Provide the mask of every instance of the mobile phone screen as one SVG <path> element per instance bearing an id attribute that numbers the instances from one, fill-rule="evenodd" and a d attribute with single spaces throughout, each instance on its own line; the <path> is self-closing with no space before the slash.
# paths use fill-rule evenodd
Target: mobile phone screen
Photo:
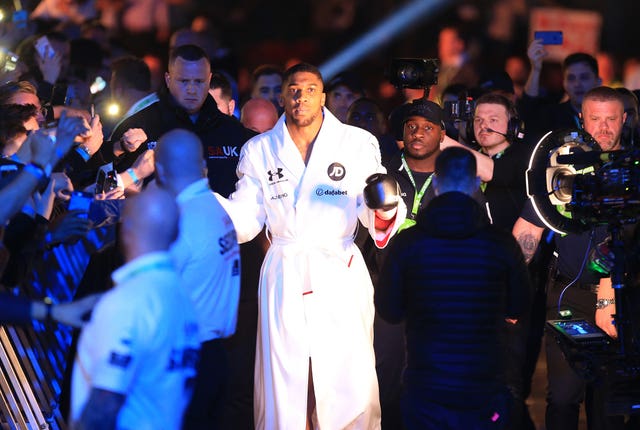
<path id="1" fill-rule="evenodd" d="M 46 36 L 42 36 L 36 40 L 35 45 L 36 50 L 41 58 L 45 59 L 46 58 L 54 58 L 55 52 L 48 39 Z"/>
<path id="2" fill-rule="evenodd" d="M 85 218 L 88 217 L 89 208 L 93 199 L 93 195 L 84 192 L 74 191 L 71 195 L 68 206 L 68 211 L 75 210 L 79 210 L 83 212 L 80 216 Z"/>
<path id="3" fill-rule="evenodd" d="M 563 35 L 562 31 L 535 31 L 534 34 L 534 39 L 542 39 L 542 44 L 547 45 L 561 45 L 563 42 Z"/>

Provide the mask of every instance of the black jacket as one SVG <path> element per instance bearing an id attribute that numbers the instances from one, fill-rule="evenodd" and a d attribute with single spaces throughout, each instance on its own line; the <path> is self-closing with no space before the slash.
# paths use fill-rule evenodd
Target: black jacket
<path id="1" fill-rule="evenodd" d="M 528 304 L 530 289 L 526 266 L 518 244 L 510 234 L 488 224 L 482 208 L 471 198 L 461 193 L 451 192 L 434 198 L 425 209 L 418 214 L 416 226 L 400 233 L 392 242 L 381 272 L 375 295 L 376 310 L 386 320 L 392 323 L 404 320 L 406 325 L 407 365 L 404 383 L 422 393 L 425 398 L 444 404 L 468 407 L 482 401 L 484 397 L 503 385 L 504 354 L 501 335 L 506 317 L 517 318 Z"/>
<path id="2" fill-rule="evenodd" d="M 199 113 L 197 120 L 193 122 L 186 111 L 178 105 L 170 94 L 163 93 L 159 95 L 159 101 L 138 112 L 125 120 L 114 130 L 110 143 L 105 145 L 106 157 L 113 149 L 113 142 L 118 141 L 129 128 L 142 128 L 148 136 L 147 142 L 156 141 L 165 133 L 176 128 L 181 128 L 193 131 L 202 141 L 207 164 L 210 187 L 224 196 L 228 196 L 235 189 L 236 175 L 236 168 L 239 157 L 240 149 L 247 140 L 256 134 L 252 131 L 247 129 L 234 117 L 221 113 L 212 97 L 208 95 Z M 118 172 L 123 172 L 133 164 L 139 155 L 147 149 L 147 145 L 143 144 L 133 153 L 123 155 L 114 161 L 114 166 Z"/>

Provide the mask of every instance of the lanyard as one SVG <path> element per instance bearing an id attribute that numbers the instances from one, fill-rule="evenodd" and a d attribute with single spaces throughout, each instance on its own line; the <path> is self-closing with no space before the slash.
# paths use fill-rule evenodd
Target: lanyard
<path id="1" fill-rule="evenodd" d="M 402 163 L 405 170 L 415 191 L 413 203 L 411 213 L 409 217 L 405 219 L 405 220 L 398 229 L 398 232 L 411 227 L 416 224 L 415 218 L 417 214 L 423 197 L 432 180 L 433 174 L 428 177 L 419 191 L 417 189 L 414 177 L 413 176 L 411 170 L 405 160 L 404 153 L 401 153 L 401 159 Z"/>
<path id="2" fill-rule="evenodd" d="M 402 163 L 405 170 L 415 191 L 413 203 L 411 213 L 412 218 L 414 218 L 418 211 L 420 206 L 421 201 L 424 195 L 432 180 L 433 174 L 428 177 L 419 191 L 417 189 L 415 181 L 413 176 L 411 170 L 407 164 L 403 153 L 401 156 Z"/>
<path id="3" fill-rule="evenodd" d="M 504 155 L 505 151 L 506 150 L 502 150 L 491 157 L 493 160 L 497 160 L 501 158 Z M 483 181 L 480 185 L 480 188 L 483 193 L 485 192 L 487 185 L 487 183 Z M 481 152 L 485 153 L 482 151 L 481 151 Z"/>

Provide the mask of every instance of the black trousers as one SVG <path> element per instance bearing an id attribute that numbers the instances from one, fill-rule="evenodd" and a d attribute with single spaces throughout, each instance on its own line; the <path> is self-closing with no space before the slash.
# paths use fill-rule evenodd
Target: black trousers
<path id="1" fill-rule="evenodd" d="M 201 344 L 200 357 L 198 365 L 193 395 L 184 415 L 182 430 L 212 430 L 222 428 L 222 412 L 228 377 L 226 356 L 221 339 L 215 339 Z"/>

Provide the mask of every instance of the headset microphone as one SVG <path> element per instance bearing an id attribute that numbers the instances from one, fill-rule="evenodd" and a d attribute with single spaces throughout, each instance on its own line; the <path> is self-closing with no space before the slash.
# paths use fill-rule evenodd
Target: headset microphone
<path id="1" fill-rule="evenodd" d="M 505 137 L 508 137 L 508 134 L 497 131 L 490 128 L 486 128 L 485 131 L 491 133 L 495 133 L 501 135 Z"/>

